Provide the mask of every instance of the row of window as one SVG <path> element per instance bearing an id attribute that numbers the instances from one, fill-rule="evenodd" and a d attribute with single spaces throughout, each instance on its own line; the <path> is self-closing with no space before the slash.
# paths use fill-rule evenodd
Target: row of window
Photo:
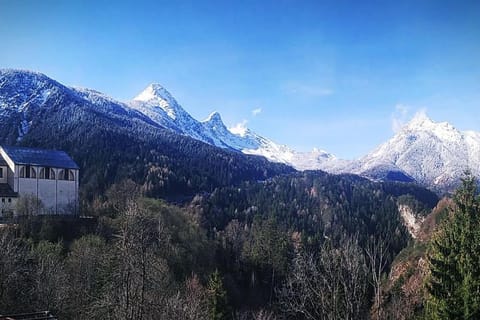
<path id="1" fill-rule="evenodd" d="M 45 167 L 41 167 L 38 174 L 38 178 L 41 179 L 56 180 L 56 171 L 51 168 Z M 37 174 L 37 170 L 31 166 L 21 166 L 19 174 L 20 178 L 37 178 Z M 58 173 L 58 180 L 64 180 L 75 181 L 75 176 L 73 170 L 65 169 L 61 169 Z"/>

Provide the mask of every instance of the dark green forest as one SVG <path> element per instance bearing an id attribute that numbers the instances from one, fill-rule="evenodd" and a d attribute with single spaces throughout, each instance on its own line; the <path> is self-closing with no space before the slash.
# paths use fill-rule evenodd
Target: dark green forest
<path id="1" fill-rule="evenodd" d="M 76 218 L 23 216 L 13 225 L 2 228 L 0 240 L 4 249 L 0 261 L 0 309 L 3 314 L 49 310 L 62 319 L 365 319 L 370 317 L 370 306 L 380 293 L 377 284 L 387 272 L 393 259 L 412 240 L 399 218 L 396 202 L 406 197 L 424 210 L 430 210 L 438 200 L 436 195 L 412 184 L 374 182 L 352 175 L 332 175 L 321 172 L 305 172 L 281 175 L 260 181 L 249 180 L 235 184 L 208 189 L 175 205 L 153 198 L 145 186 L 129 179 L 114 183 L 82 209 L 90 218 Z"/>

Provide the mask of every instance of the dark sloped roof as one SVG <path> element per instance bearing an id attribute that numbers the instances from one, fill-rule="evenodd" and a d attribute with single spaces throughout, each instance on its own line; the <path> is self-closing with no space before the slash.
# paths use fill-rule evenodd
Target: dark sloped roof
<path id="1" fill-rule="evenodd" d="M 3 149 L 8 156 L 17 164 L 33 165 L 42 166 L 73 169 L 78 169 L 78 165 L 63 151 L 51 150 L 40 149 L 34 148 L 18 147 L 6 146 L 2 146 Z"/>

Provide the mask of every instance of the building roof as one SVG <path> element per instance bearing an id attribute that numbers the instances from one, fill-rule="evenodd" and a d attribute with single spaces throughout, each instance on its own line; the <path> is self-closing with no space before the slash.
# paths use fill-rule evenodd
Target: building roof
<path id="1" fill-rule="evenodd" d="M 1 147 L 12 161 L 17 164 L 32 165 L 51 167 L 73 169 L 79 169 L 78 165 L 72 160 L 68 154 L 63 151 L 51 150 L 33 148 L 21 147 L 3 146 Z"/>

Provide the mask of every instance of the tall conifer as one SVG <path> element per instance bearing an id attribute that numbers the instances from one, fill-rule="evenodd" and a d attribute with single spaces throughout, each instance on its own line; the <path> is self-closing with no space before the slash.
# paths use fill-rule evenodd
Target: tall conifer
<path id="1" fill-rule="evenodd" d="M 430 269 L 430 274 L 427 285 L 429 296 L 427 303 L 427 319 L 480 319 L 480 219 L 479 215 L 480 201 L 477 195 L 477 180 L 468 174 L 454 196 L 455 207 L 452 215 L 444 224 L 440 231 L 433 238 L 428 258 Z"/>

